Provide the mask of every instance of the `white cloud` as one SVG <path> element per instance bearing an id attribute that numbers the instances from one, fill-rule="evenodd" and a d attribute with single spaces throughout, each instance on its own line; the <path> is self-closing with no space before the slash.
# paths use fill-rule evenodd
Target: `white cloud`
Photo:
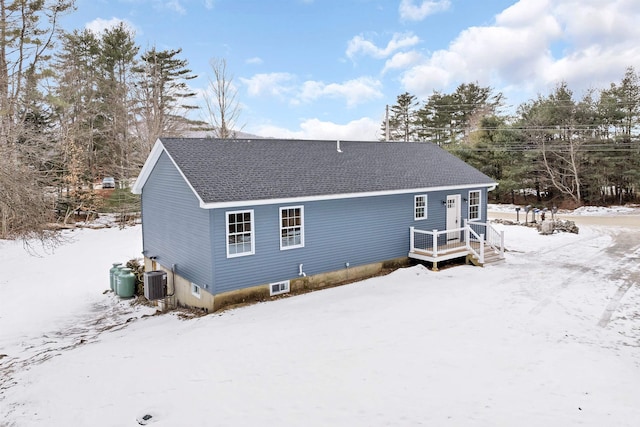
<path id="1" fill-rule="evenodd" d="M 95 34 L 100 34 L 109 29 L 116 27 L 122 23 L 123 23 L 126 29 L 133 33 L 136 33 L 134 25 L 130 22 L 119 18 L 114 17 L 107 20 L 100 18 L 95 19 L 85 25 L 85 28 Z"/>
<path id="2" fill-rule="evenodd" d="M 215 2 L 215 0 L 204 0 L 204 2 L 205 8 L 210 10 L 214 8 Z"/>
<path id="3" fill-rule="evenodd" d="M 291 104 L 295 105 L 312 102 L 322 98 L 344 99 L 348 107 L 352 107 L 361 103 L 380 98 L 384 95 L 381 91 L 382 83 L 378 80 L 368 77 L 362 77 L 341 83 L 333 83 L 327 84 L 323 82 L 310 80 L 305 82 L 301 85 L 296 84 L 296 77 L 289 73 L 272 73 L 268 74 L 257 74 L 250 78 L 240 78 L 241 82 L 247 87 L 247 91 L 250 96 L 275 96 L 281 98 L 288 97 Z"/>
<path id="4" fill-rule="evenodd" d="M 264 125 L 258 128 L 254 133 L 266 137 L 283 138 L 332 140 L 336 139 L 347 140 L 377 140 L 378 138 L 380 123 L 376 122 L 369 118 L 366 117 L 343 124 L 339 124 L 327 121 L 322 121 L 316 118 L 303 120 L 300 124 L 300 129 L 295 131 L 277 126 L 269 125 Z"/>
<path id="5" fill-rule="evenodd" d="M 428 64 L 424 64 L 412 68 L 405 73 L 401 78 L 401 82 L 405 89 L 409 92 L 416 95 L 421 99 L 425 99 L 434 91 L 443 89 L 451 85 L 453 77 L 449 71 L 441 67 Z"/>
<path id="6" fill-rule="evenodd" d="M 570 39 L 576 47 L 587 47 L 595 45 L 621 45 L 626 46 L 637 45 L 640 37 L 640 27 L 638 23 L 640 12 L 640 2 L 625 0 L 616 0 L 607 2 L 593 0 L 585 2 L 581 2 L 574 0 L 569 0 L 561 3 L 554 8 L 554 12 L 563 23 L 566 37 Z"/>
<path id="7" fill-rule="evenodd" d="M 255 65 L 259 65 L 263 63 L 263 62 L 262 58 L 258 57 L 251 57 L 253 58 L 248 58 L 245 62 L 246 64 Z"/>
<path id="8" fill-rule="evenodd" d="M 411 66 L 419 63 L 423 61 L 424 59 L 423 55 L 418 52 L 414 51 L 410 51 L 408 52 L 401 52 L 397 53 L 391 58 L 386 61 L 382 72 L 383 74 L 390 70 L 399 69 L 405 69 Z"/>
<path id="9" fill-rule="evenodd" d="M 581 90 L 596 87 L 601 88 L 620 79 L 626 67 L 630 65 L 640 68 L 640 28 L 637 24 L 640 19 L 640 3 L 627 0 L 521 0 L 496 16 L 494 25 L 466 28 L 444 49 L 438 50 L 405 72 L 401 77 L 404 89 L 420 97 L 427 97 L 435 90 L 451 90 L 461 83 L 474 81 L 497 88 L 531 88 L 534 92 L 530 96 L 553 87 L 557 82 L 566 81 L 578 97 Z M 397 62 L 387 62 L 386 69 Z"/>
<path id="10" fill-rule="evenodd" d="M 418 0 L 418 4 L 416 4 L 416 0 L 401 0 L 399 7 L 399 13 L 402 20 L 420 21 L 432 14 L 449 9 L 451 2 L 447 0 L 434 1 L 430 0 Z"/>
<path id="11" fill-rule="evenodd" d="M 184 6 L 182 5 L 180 0 L 170 0 L 166 1 L 161 1 L 158 6 L 161 9 L 166 9 L 177 13 L 181 15 L 186 15 L 187 12 Z"/>
<path id="12" fill-rule="evenodd" d="M 296 88 L 292 85 L 295 80 L 295 76 L 289 73 L 279 72 L 281 73 L 275 73 L 257 74 L 249 79 L 245 78 L 240 78 L 240 81 L 247 86 L 247 91 L 250 96 L 254 96 L 269 95 L 278 97 L 282 97 L 292 92 Z"/>
<path id="13" fill-rule="evenodd" d="M 299 96 L 300 102 L 310 102 L 323 97 L 336 98 L 341 98 L 345 99 L 348 107 L 352 107 L 358 104 L 383 97 L 381 90 L 382 85 L 380 81 L 369 77 L 362 77 L 339 84 L 337 83 L 326 84 L 322 82 L 314 81 L 306 81 L 302 86 Z"/>
<path id="14" fill-rule="evenodd" d="M 353 37 L 348 43 L 346 54 L 349 58 L 353 58 L 355 55 L 360 54 L 367 55 L 377 59 L 385 58 L 397 51 L 405 48 L 414 46 L 420 42 L 419 36 L 409 33 L 404 34 L 396 33 L 389 42 L 386 47 L 382 48 L 377 47 L 373 42 L 365 39 L 364 36 L 360 35 Z"/>
<path id="15" fill-rule="evenodd" d="M 520 0 L 500 13 L 496 17 L 496 25 L 502 27 L 508 27 L 513 28 L 526 27 L 530 26 L 532 21 L 536 21 L 548 15 L 549 6 L 549 0 Z"/>

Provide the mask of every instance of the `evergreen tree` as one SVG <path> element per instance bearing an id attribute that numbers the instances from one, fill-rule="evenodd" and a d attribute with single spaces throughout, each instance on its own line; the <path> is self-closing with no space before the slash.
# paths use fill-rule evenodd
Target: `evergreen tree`
<path id="1" fill-rule="evenodd" d="M 460 84 L 453 93 L 449 94 L 434 92 L 418 112 L 418 121 L 420 125 L 420 139 L 442 145 L 456 144 L 469 142 L 469 137 L 472 132 L 478 129 L 483 118 L 494 116 L 502 101 L 502 94 L 493 94 L 493 90 L 489 87 L 481 87 L 476 83 Z"/>
<path id="2" fill-rule="evenodd" d="M 188 68 L 188 62 L 178 57 L 183 49 L 159 51 L 154 47 L 142 53 L 140 60 L 134 69 L 135 74 L 136 128 L 141 144 L 138 160 L 142 163 L 159 136 L 178 136 L 194 124 L 186 118 L 189 111 L 196 108 L 187 102 L 195 97 L 195 93 L 188 87 L 187 82 L 197 77 Z"/>
<path id="3" fill-rule="evenodd" d="M 417 97 L 406 92 L 397 97 L 396 103 L 390 109 L 388 120 L 388 129 L 386 118 L 382 125 L 383 139 L 387 139 L 388 134 L 388 141 L 417 141 L 419 136 L 417 126 L 417 118 L 416 113 L 418 104 Z"/>
<path id="4" fill-rule="evenodd" d="M 100 40 L 100 54 L 98 62 L 101 70 L 101 76 L 98 87 L 102 101 L 102 111 L 105 121 L 105 145 L 101 148 L 105 155 L 101 156 L 103 170 L 105 175 L 119 177 L 123 181 L 136 173 L 130 162 L 130 155 L 134 151 L 135 143 L 132 137 L 133 119 L 133 103 L 130 88 L 133 83 L 132 73 L 139 48 L 133 40 L 134 34 L 122 23 L 104 31 Z"/>
<path id="5" fill-rule="evenodd" d="M 441 146 L 451 143 L 455 140 L 454 121 L 455 113 L 454 100 L 452 95 L 448 95 L 438 92 L 434 92 L 428 99 L 421 109 L 417 113 L 417 121 L 419 125 L 419 136 L 420 140 L 434 143 Z"/>
<path id="6" fill-rule="evenodd" d="M 455 139 L 462 142 L 468 142 L 469 135 L 480 127 L 481 122 L 484 118 L 493 116 L 500 105 L 503 97 L 501 93 L 493 94 L 492 88 L 488 87 L 481 87 L 476 83 L 460 84 L 450 98 L 453 103 L 452 114 L 454 127 Z"/>
<path id="7" fill-rule="evenodd" d="M 61 134 L 59 165 L 67 187 L 69 182 L 69 163 L 73 154 L 73 162 L 82 167 L 82 175 L 72 179 L 89 183 L 101 176 L 102 172 L 98 166 L 99 156 L 106 145 L 106 124 L 103 113 L 102 100 L 98 89 L 101 77 L 99 69 L 100 41 L 92 31 L 77 31 L 63 35 L 61 48 L 58 53 L 54 67 L 57 84 L 52 93 L 51 101 L 55 107 L 56 116 Z"/>
<path id="8" fill-rule="evenodd" d="M 602 180 L 606 193 L 615 196 L 616 203 L 623 203 L 634 198 L 634 191 L 640 184 L 640 151 L 638 147 L 640 124 L 640 78 L 633 68 L 629 66 L 619 84 L 612 83 L 609 89 L 602 91 L 597 105 L 598 109 L 601 128 L 601 133 L 607 137 L 607 142 L 599 164 L 606 164 L 606 169 L 599 175 L 606 174 L 607 178 Z M 613 191 L 608 190 L 613 187 Z"/>

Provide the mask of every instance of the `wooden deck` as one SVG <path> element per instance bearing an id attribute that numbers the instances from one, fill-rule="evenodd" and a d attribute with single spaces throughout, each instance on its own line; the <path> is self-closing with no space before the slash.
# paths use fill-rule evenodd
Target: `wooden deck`
<path id="1" fill-rule="evenodd" d="M 411 236 L 410 249 L 408 257 L 433 263 L 434 270 L 437 270 L 437 263 L 453 259 L 464 258 L 476 265 L 483 266 L 487 263 L 504 260 L 504 236 L 502 232 L 498 232 L 488 224 L 480 223 L 466 223 L 464 227 L 458 229 L 441 231 L 436 230 L 430 231 L 418 230 L 413 227 L 410 228 Z"/>

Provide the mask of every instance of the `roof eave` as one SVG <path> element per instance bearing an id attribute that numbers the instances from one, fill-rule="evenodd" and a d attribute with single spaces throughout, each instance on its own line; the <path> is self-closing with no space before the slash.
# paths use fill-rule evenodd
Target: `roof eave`
<path id="1" fill-rule="evenodd" d="M 141 194 L 144 186 L 160 156 L 165 149 L 164 145 L 161 143 L 160 139 L 157 139 L 153 147 L 134 184 L 131 189 L 132 194 Z"/>
<path id="2" fill-rule="evenodd" d="M 355 193 L 349 193 L 309 196 L 294 197 L 286 198 L 277 198 L 253 200 L 244 200 L 217 202 L 206 202 L 200 201 L 200 207 L 204 209 L 212 209 L 236 207 L 242 207 L 266 205 L 277 204 L 288 204 L 329 200 L 335 200 L 344 199 L 394 195 L 401 194 L 427 192 L 461 190 L 481 187 L 486 187 L 488 191 L 492 191 L 498 184 L 494 183 L 481 183 L 450 186 L 426 187 L 396 190 Z"/>
<path id="3" fill-rule="evenodd" d="M 132 187 L 131 192 L 134 194 L 141 194 L 144 186 L 154 168 L 162 153 L 165 152 L 184 181 L 188 186 L 198 201 L 200 206 L 202 206 L 204 202 L 189 180 L 175 161 L 169 152 L 165 148 L 160 139 L 158 139 L 154 145 L 136 181 Z"/>

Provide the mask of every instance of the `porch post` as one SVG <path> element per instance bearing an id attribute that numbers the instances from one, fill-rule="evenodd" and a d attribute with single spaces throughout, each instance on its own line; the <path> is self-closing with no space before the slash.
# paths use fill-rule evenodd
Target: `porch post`
<path id="1" fill-rule="evenodd" d="M 480 255 L 479 262 L 480 264 L 484 264 L 485 246 L 485 236 L 484 234 L 480 234 Z"/>
<path id="2" fill-rule="evenodd" d="M 505 248 L 504 241 L 504 230 L 501 230 L 500 235 L 500 253 L 502 258 L 504 258 L 504 246 Z"/>
<path id="3" fill-rule="evenodd" d="M 468 219 L 465 218 L 464 221 L 464 234 L 465 246 L 468 250 L 471 247 L 470 242 L 470 236 L 468 223 Z"/>
<path id="4" fill-rule="evenodd" d="M 435 259 L 438 255 L 438 231 L 439 230 L 435 229 L 433 231 L 433 256 Z"/>
<path id="5" fill-rule="evenodd" d="M 414 243 L 415 245 L 414 228 L 415 227 L 411 226 L 410 226 L 410 252 L 414 252 L 415 250 Z"/>

